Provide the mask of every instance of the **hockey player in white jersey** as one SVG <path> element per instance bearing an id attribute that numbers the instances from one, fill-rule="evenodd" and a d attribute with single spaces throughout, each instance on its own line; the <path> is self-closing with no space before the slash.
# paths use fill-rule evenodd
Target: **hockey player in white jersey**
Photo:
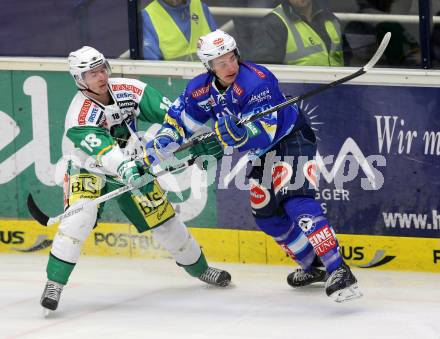
<path id="1" fill-rule="evenodd" d="M 67 209 L 90 199 L 94 199 L 125 184 L 129 184 L 137 187 L 135 193 L 125 193 L 117 199 L 119 207 L 139 232 L 150 230 L 154 239 L 171 253 L 177 264 L 182 267 L 191 275 L 207 283 L 223 287 L 230 283 L 231 277 L 229 272 L 209 267 L 199 245 L 176 215 L 173 209 L 156 180 L 143 185 L 142 175 L 149 170 L 142 161 L 135 160 L 127 142 L 136 130 L 137 119 L 155 123 L 162 123 L 170 102 L 152 87 L 138 80 L 121 78 L 109 78 L 110 70 L 109 64 L 101 53 L 92 47 L 86 46 L 69 54 L 68 60 L 71 74 L 78 88 L 78 92 L 73 99 L 68 110 L 65 123 L 65 136 L 73 143 L 64 180 L 64 207 Z M 86 208 L 80 212 L 63 219 L 54 238 L 47 266 L 47 281 L 40 303 L 45 309 L 53 310 L 57 308 L 62 290 L 75 266 L 80 254 L 82 244 L 96 225 L 103 208 L 103 203 L 99 206 Z M 221 145 L 206 145 L 200 144 L 191 150 L 195 154 L 208 153 L 217 157 L 222 155 Z"/>

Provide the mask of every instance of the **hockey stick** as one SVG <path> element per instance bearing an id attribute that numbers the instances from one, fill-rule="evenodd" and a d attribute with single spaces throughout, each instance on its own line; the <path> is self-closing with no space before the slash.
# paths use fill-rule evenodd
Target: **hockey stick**
<path id="1" fill-rule="evenodd" d="M 71 208 L 59 215 L 52 217 L 47 216 L 37 205 L 30 192 L 27 199 L 27 207 L 32 217 L 39 223 L 44 226 L 48 226 L 59 222 L 64 219 L 76 214 L 89 207 L 98 205 L 111 199 L 138 188 L 130 185 L 126 185 L 92 200 L 87 201 L 77 206 Z M 196 162 L 198 158 L 191 158 L 174 167 L 169 167 L 156 173 L 152 176 L 151 174 L 144 175 L 145 181 L 142 185 L 145 185 L 151 182 L 156 178 L 164 175 L 190 166 Z"/>
<path id="2" fill-rule="evenodd" d="M 392 34 L 388 31 L 383 38 L 376 52 L 366 65 L 355 72 L 342 78 L 327 84 L 324 84 L 314 89 L 299 96 L 295 97 L 264 111 L 241 119 L 237 122 L 237 125 L 247 124 L 288 106 L 315 95 L 326 90 L 347 82 L 368 72 L 376 64 L 383 54 L 389 43 Z M 215 132 L 209 132 L 196 137 L 188 142 L 183 144 L 177 151 L 178 152 L 188 148 L 197 143 L 199 143 L 211 137 L 215 136 Z"/>

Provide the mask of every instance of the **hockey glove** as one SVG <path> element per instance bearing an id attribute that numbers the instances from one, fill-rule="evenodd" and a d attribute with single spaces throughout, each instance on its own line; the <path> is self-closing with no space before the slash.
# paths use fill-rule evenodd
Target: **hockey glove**
<path id="1" fill-rule="evenodd" d="M 223 156 L 223 149 L 219 142 L 218 141 L 213 135 L 212 137 L 205 139 L 202 141 L 195 143 L 194 145 L 189 148 L 189 152 L 194 156 L 192 157 L 197 157 L 205 155 L 212 156 L 218 160 L 220 160 Z"/>
<path id="2" fill-rule="evenodd" d="M 213 163 L 209 161 L 209 157 L 212 157 L 219 161 L 223 156 L 223 149 L 217 139 L 213 136 L 209 138 L 194 144 L 194 145 L 189 148 L 189 151 L 193 158 L 197 158 L 201 161 L 196 160 L 195 164 L 202 170 L 208 170 L 209 165 Z"/>
<path id="3" fill-rule="evenodd" d="M 154 178 L 149 172 L 147 168 L 142 165 L 139 161 L 129 160 L 124 160 L 119 166 L 117 170 L 119 176 L 122 182 L 126 185 L 130 185 L 136 188 L 140 188 L 145 185 L 144 191 L 148 192 L 152 192 L 154 183 L 153 182 Z"/>
<path id="4" fill-rule="evenodd" d="M 173 155 L 173 152 L 179 148 L 182 138 L 176 130 L 172 128 L 164 127 L 158 133 L 153 140 L 146 145 L 146 154 L 145 161 L 147 165 L 157 165 L 161 161 L 168 158 Z"/>
<path id="5" fill-rule="evenodd" d="M 226 114 L 222 114 L 218 119 L 215 124 L 215 132 L 218 139 L 224 146 L 240 147 L 246 143 L 248 139 L 248 133 L 246 127 L 237 125 L 238 120 L 236 117 Z"/>

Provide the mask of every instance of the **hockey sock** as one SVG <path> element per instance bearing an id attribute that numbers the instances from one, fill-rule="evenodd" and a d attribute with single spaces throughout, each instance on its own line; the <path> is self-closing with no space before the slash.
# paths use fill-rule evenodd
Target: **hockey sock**
<path id="1" fill-rule="evenodd" d="M 199 277 L 208 269 L 208 265 L 205 257 L 202 251 L 201 254 L 198 260 L 193 264 L 189 265 L 185 265 L 177 263 L 177 265 L 184 268 L 188 274 L 189 274 L 194 277 Z"/>
<path id="2" fill-rule="evenodd" d="M 66 285 L 69 277 L 76 264 L 74 263 L 69 263 L 61 260 L 51 254 L 50 253 L 46 271 L 48 279 L 64 285 Z"/>
<path id="3" fill-rule="evenodd" d="M 296 197 L 287 200 L 284 204 L 284 208 L 286 212 L 291 218 L 295 222 L 296 228 L 300 229 L 308 239 L 309 243 L 313 246 L 314 251 L 326 268 L 326 270 L 330 273 L 340 266 L 342 262 L 342 258 L 339 252 L 339 245 L 334 232 L 323 212 L 318 202 L 312 198 L 304 197 Z"/>
<path id="4" fill-rule="evenodd" d="M 310 271 L 313 261 L 316 256 L 314 250 L 307 237 L 303 233 L 299 227 L 293 227 L 291 234 L 285 239 L 281 241 L 275 239 L 285 252 L 290 256 L 306 271 Z"/>
<path id="5" fill-rule="evenodd" d="M 277 243 L 281 246 L 283 250 L 305 270 L 309 270 L 315 256 L 313 248 L 309 242 L 308 239 L 303 233 L 300 228 L 295 226 L 291 219 L 286 215 L 281 216 L 274 216 L 265 218 L 255 217 L 255 220 L 260 229 L 272 236 Z"/>

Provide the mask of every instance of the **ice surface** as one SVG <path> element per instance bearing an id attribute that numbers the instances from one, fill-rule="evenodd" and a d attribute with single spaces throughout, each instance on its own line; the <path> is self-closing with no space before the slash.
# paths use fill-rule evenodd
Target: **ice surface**
<path id="1" fill-rule="evenodd" d="M 71 277 L 69 284 L 64 290 L 58 310 L 46 319 L 42 315 L 39 299 L 44 287 L 47 256 L 1 254 L 0 259 L 0 338 L 147 338 L 230 339 L 314 338 L 325 339 L 396 338 L 427 339 L 440 337 L 440 274 L 362 270 L 354 270 L 364 294 L 364 298 L 344 304 L 337 304 L 327 297 L 322 286 L 312 286 L 295 290 L 286 284 L 286 276 L 294 267 L 280 266 L 215 263 L 214 267 L 225 268 L 232 274 L 233 286 L 225 289 L 211 287 L 196 279 L 189 276 L 171 260 L 149 260 L 96 257 L 82 257 Z"/>

